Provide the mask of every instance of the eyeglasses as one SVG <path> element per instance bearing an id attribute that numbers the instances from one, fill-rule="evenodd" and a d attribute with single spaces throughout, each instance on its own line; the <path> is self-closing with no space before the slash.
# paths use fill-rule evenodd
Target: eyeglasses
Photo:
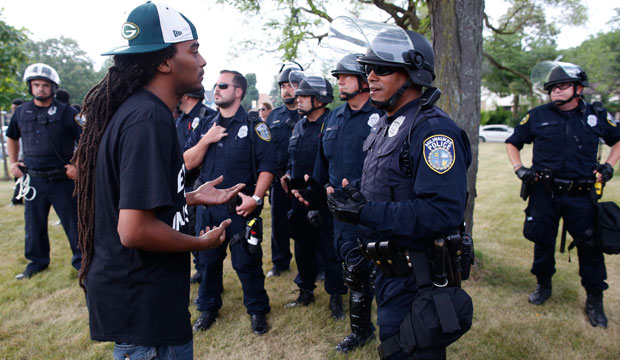
<path id="1" fill-rule="evenodd" d="M 260 108 L 257 110 L 262 111 L 267 111 L 267 109 L 265 108 Z"/>
<path id="2" fill-rule="evenodd" d="M 223 83 L 217 83 L 215 84 L 214 84 L 213 88 L 214 90 L 217 86 L 218 87 L 223 90 L 226 90 L 229 86 L 233 86 L 233 87 L 237 88 L 239 87 L 233 84 Z"/>
<path id="3" fill-rule="evenodd" d="M 371 72 L 373 72 L 378 76 L 386 76 L 398 71 L 399 68 L 396 67 L 380 65 L 371 64 L 369 65 L 365 65 L 364 67 L 366 75 L 369 76 Z"/>
<path id="4" fill-rule="evenodd" d="M 558 88 L 561 90 L 565 90 L 572 86 L 574 84 L 571 82 L 567 82 L 563 83 L 555 84 L 550 87 L 550 91 L 552 91 L 556 88 Z"/>

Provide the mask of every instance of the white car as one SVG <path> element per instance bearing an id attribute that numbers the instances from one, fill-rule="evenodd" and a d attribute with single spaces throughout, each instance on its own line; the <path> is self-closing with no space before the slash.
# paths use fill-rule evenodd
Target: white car
<path id="1" fill-rule="evenodd" d="M 485 125 L 480 127 L 479 132 L 479 142 L 503 142 L 514 133 L 514 128 L 510 126 L 501 124 L 495 124 L 493 125 Z"/>

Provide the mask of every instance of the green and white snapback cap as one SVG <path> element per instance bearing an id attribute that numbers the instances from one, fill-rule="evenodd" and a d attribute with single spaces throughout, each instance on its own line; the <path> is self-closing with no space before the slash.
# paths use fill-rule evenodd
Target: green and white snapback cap
<path id="1" fill-rule="evenodd" d="M 184 16 L 169 6 L 164 4 L 153 3 L 149 0 L 148 2 L 135 8 L 129 15 L 126 22 L 122 26 L 121 34 L 124 39 L 128 41 L 128 45 L 120 47 L 102 54 L 107 55 L 132 54 L 153 52 L 161 50 L 173 44 L 190 40 L 194 40 L 198 38 L 196 30 L 193 24 Z"/>

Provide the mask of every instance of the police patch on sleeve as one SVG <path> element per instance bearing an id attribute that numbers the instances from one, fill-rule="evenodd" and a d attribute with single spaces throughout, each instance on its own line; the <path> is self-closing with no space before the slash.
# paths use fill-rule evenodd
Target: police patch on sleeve
<path id="1" fill-rule="evenodd" d="M 263 140 L 269 142 L 271 141 L 271 136 L 270 131 L 267 125 L 263 122 L 261 122 L 255 126 L 255 130 L 258 136 Z"/>
<path id="2" fill-rule="evenodd" d="M 618 123 L 618 119 L 617 121 L 608 111 L 607 116 L 607 120 L 610 125 L 614 127 L 617 127 Z"/>
<path id="3" fill-rule="evenodd" d="M 434 135 L 424 140 L 423 144 L 425 161 L 428 166 L 434 171 L 440 174 L 443 174 L 450 170 L 454 163 L 455 159 L 455 152 L 453 139 L 447 136 L 438 134 L 439 135 Z"/>
<path id="4" fill-rule="evenodd" d="M 77 124 L 81 127 L 83 127 L 85 123 L 86 119 L 81 113 L 79 113 L 75 115 L 74 119 Z"/>
<path id="5" fill-rule="evenodd" d="M 524 125 L 529 119 L 529 114 L 530 113 L 526 114 L 524 118 L 520 121 L 519 125 Z"/>

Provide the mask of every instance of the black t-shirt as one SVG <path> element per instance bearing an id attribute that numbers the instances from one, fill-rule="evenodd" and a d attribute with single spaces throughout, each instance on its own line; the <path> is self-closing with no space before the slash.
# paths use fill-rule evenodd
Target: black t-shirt
<path id="1" fill-rule="evenodd" d="M 152 209 L 159 219 L 179 231 L 184 231 L 188 220 L 184 191 L 184 168 L 172 114 L 161 100 L 147 91 L 137 91 L 124 102 L 111 119 L 100 144 L 96 167 L 96 199 L 94 257 L 85 282 L 87 291 L 86 295 L 89 312 L 91 336 L 92 340 L 122 342 L 145 346 L 177 345 L 189 342 L 192 337 L 188 307 L 190 262 L 189 253 L 157 253 L 126 248 L 121 244 L 117 229 L 119 209 Z"/>

